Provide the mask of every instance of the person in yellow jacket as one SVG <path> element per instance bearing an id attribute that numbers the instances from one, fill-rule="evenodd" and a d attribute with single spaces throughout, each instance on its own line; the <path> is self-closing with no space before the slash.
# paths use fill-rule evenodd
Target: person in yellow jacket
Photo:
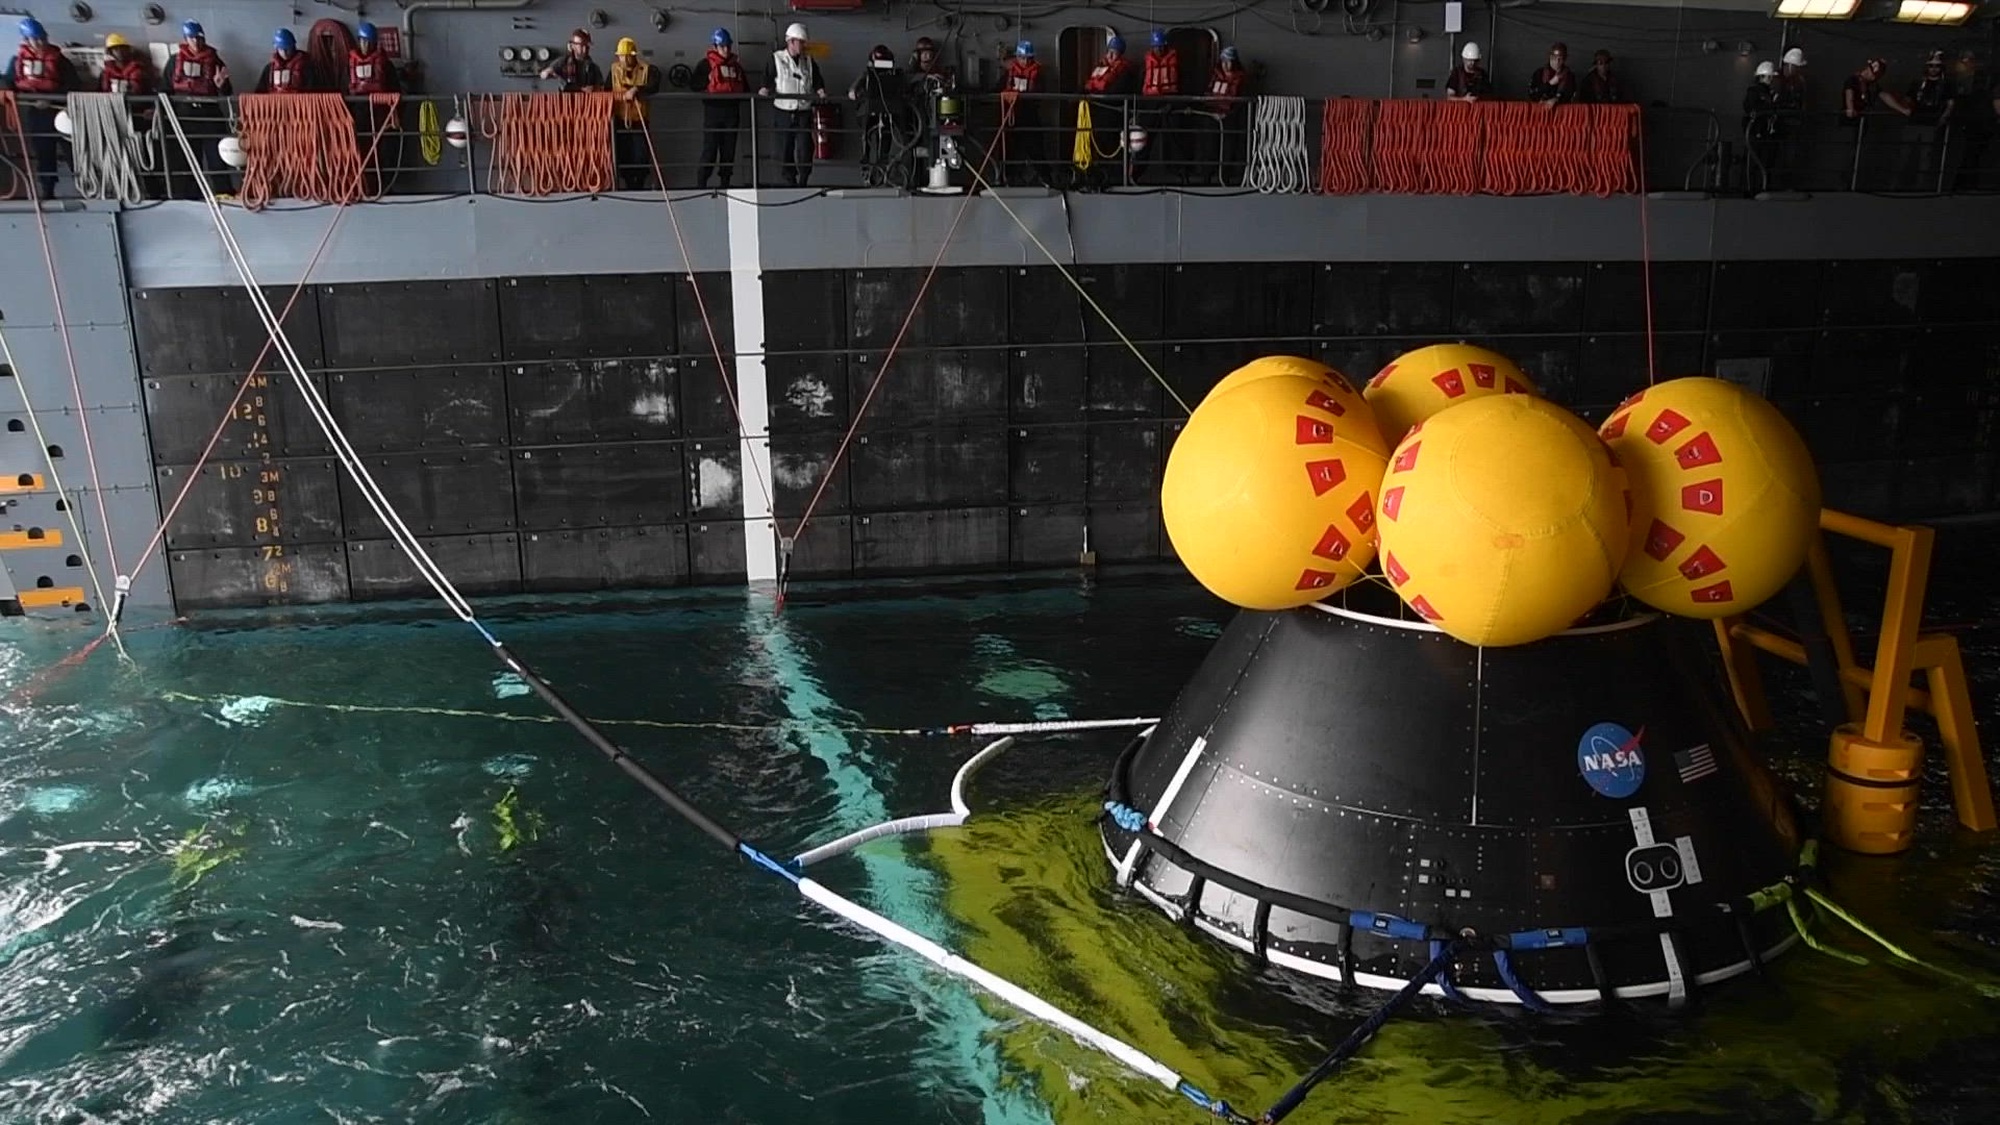
<path id="1" fill-rule="evenodd" d="M 614 136 L 618 178 L 621 190 L 645 191 L 650 178 L 651 160 L 647 135 L 649 116 L 648 99 L 660 90 L 661 70 L 641 57 L 635 40 L 628 37 L 618 40 L 608 86 L 617 99 L 614 114 Z"/>

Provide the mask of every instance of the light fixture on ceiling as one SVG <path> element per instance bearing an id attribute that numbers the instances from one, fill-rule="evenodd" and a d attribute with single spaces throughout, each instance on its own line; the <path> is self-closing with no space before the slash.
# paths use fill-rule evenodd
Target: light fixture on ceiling
<path id="1" fill-rule="evenodd" d="M 1965 23 L 1974 12 L 1974 4 L 1955 0 L 1902 0 L 1896 13 L 1892 18 L 1894 22 L 1923 25 L 1954 26 Z"/>
<path id="2" fill-rule="evenodd" d="M 1803 19 L 1852 19 L 1860 5 L 1860 0 L 1778 0 L 1774 14 L 1780 18 Z"/>

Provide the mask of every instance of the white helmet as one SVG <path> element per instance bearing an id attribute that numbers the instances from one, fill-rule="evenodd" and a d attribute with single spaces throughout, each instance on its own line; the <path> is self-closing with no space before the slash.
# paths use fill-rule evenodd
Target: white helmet
<path id="1" fill-rule="evenodd" d="M 1755 70 L 1755 76 L 1760 79 L 1775 76 L 1778 70 L 1777 65 L 1768 59 L 1759 63 Z"/>
<path id="2" fill-rule="evenodd" d="M 1475 42 L 1468 41 L 1462 48 L 1460 54 L 1462 59 L 1468 61 L 1478 61 L 1482 58 L 1480 46 Z"/>
<path id="3" fill-rule="evenodd" d="M 1802 67 L 1807 65 L 1805 54 L 1801 48 L 1795 47 L 1786 51 L 1782 58 L 1783 63 L 1789 66 Z"/>
<path id="4" fill-rule="evenodd" d="M 786 29 L 785 36 L 786 40 L 795 40 L 806 41 L 808 37 L 804 24 L 795 22 Z"/>

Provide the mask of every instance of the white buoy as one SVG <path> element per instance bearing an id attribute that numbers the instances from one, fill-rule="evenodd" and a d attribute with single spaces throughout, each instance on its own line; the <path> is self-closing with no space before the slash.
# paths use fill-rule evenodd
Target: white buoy
<path id="1" fill-rule="evenodd" d="M 218 152 L 223 162 L 231 168 L 243 168 L 247 161 L 241 141 L 236 136 L 227 136 L 218 141 Z"/>
<path id="2" fill-rule="evenodd" d="M 446 123 L 444 130 L 445 139 L 452 147 L 462 149 L 468 145 L 468 128 L 467 123 L 463 118 L 455 116 Z"/>

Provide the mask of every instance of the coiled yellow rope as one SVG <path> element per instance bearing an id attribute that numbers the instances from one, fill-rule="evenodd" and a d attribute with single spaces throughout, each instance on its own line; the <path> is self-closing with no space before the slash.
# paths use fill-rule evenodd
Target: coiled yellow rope
<path id="1" fill-rule="evenodd" d="M 427 165 L 437 166 L 442 160 L 444 141 L 435 100 L 424 100 L 419 109 L 419 126 L 422 156 Z"/>

